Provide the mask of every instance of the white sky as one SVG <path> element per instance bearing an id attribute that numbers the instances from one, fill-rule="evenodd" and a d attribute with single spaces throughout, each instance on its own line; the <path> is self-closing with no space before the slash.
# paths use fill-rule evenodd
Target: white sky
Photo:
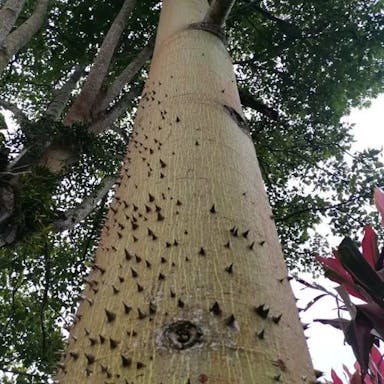
<path id="1" fill-rule="evenodd" d="M 306 333 L 308 343 L 314 367 L 319 370 L 325 372 L 328 380 L 331 369 L 334 368 L 340 377 L 344 378 L 342 372 L 342 365 L 346 364 L 351 371 L 355 361 L 351 348 L 347 345 L 344 345 L 344 338 L 342 332 L 337 330 L 330 326 L 312 322 L 312 320 L 318 318 L 329 319 L 337 317 L 335 300 L 326 298 L 319 301 L 308 312 L 300 314 L 304 323 L 311 323 Z M 371 106 L 365 109 L 354 109 L 350 115 L 345 120 L 355 124 L 354 130 L 355 142 L 353 148 L 355 150 L 361 150 L 368 147 L 382 149 L 384 145 L 383 123 L 384 95 L 380 95 L 377 99 L 373 100 Z M 300 290 L 302 286 L 294 283 L 294 289 L 296 296 L 300 299 L 298 302 L 298 307 L 304 307 L 309 301 L 321 292 L 308 289 Z M 329 287 L 331 285 L 327 279 L 322 278 L 318 280 L 319 284 Z M 309 274 L 301 276 L 308 281 L 314 281 Z M 330 239 L 331 246 L 336 247 L 339 241 Z"/>

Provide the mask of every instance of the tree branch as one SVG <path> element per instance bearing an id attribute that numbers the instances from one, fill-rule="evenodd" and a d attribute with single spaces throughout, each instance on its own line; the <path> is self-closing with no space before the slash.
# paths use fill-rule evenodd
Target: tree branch
<path id="1" fill-rule="evenodd" d="M 99 106 L 95 106 L 97 110 L 101 112 L 105 111 L 112 102 L 120 93 L 123 89 L 125 85 L 127 85 L 150 58 L 152 55 L 154 47 L 155 38 L 153 36 L 146 45 L 138 54 L 127 66 L 122 72 L 113 82 L 108 88 Z"/>
<path id="2" fill-rule="evenodd" d="M 116 182 L 117 178 L 116 175 L 107 177 L 100 183 L 99 188 L 95 191 L 88 197 L 77 207 L 68 211 L 64 214 L 64 218 L 53 223 L 53 228 L 55 232 L 61 232 L 65 230 L 69 230 L 86 218 L 94 209 L 96 205 L 108 192 Z"/>
<path id="3" fill-rule="evenodd" d="M 99 134 L 107 130 L 122 114 L 126 112 L 129 104 L 137 97 L 141 94 L 141 89 L 137 88 L 134 88 L 122 97 L 106 114 L 101 116 L 101 117 L 92 123 L 88 129 L 88 131 L 94 134 Z"/>
<path id="4" fill-rule="evenodd" d="M 13 27 L 23 7 L 26 0 L 8 0 L 0 10 L 0 46 Z"/>
<path id="5" fill-rule="evenodd" d="M 91 110 L 96 99 L 100 92 L 118 42 L 126 26 L 130 14 L 134 7 L 136 0 L 125 0 L 123 5 L 111 26 L 104 39 L 85 83 L 79 95 L 73 104 L 64 120 L 64 124 L 70 125 L 76 122 L 88 123 L 91 119 Z"/>
<path id="6" fill-rule="evenodd" d="M 262 114 L 272 120 L 277 121 L 279 120 L 279 113 L 275 110 L 273 108 L 269 107 L 263 103 L 259 100 L 257 100 L 254 96 L 244 89 L 243 88 L 239 88 L 240 99 L 243 106 L 251 108 Z"/>
<path id="7" fill-rule="evenodd" d="M 311 212 L 314 213 L 318 212 L 323 213 L 329 210 L 333 209 L 337 209 L 344 206 L 348 206 L 348 204 L 352 204 L 355 201 L 361 199 L 368 199 L 372 196 L 370 190 L 369 193 L 365 193 L 356 195 L 352 195 L 346 200 L 342 201 L 338 203 L 321 206 L 316 206 L 304 208 L 294 211 L 290 213 L 285 216 L 281 217 L 276 216 L 275 219 L 276 222 L 284 222 L 289 220 L 293 217 L 298 216 L 302 214 Z"/>
<path id="8" fill-rule="evenodd" d="M 249 3 L 238 9 L 237 9 L 236 13 L 232 15 L 232 19 L 239 15 L 248 14 L 253 10 L 257 12 L 265 18 L 276 23 L 279 28 L 284 32 L 291 35 L 293 37 L 300 37 L 302 34 L 300 29 L 293 24 L 287 21 L 282 19 L 275 16 L 270 12 L 260 6 L 260 1 L 256 1 L 254 0 Z"/>
<path id="9" fill-rule="evenodd" d="M 229 15 L 232 8 L 236 0 L 213 0 L 207 13 L 204 19 L 204 22 L 214 25 L 220 28 L 223 28 L 226 20 Z"/>
<path id="10" fill-rule="evenodd" d="M 64 109 L 71 95 L 71 93 L 84 72 L 84 67 L 78 65 L 74 67 L 74 71 L 65 84 L 61 88 L 56 91 L 53 99 L 46 109 L 45 115 L 55 121 L 58 121 L 62 112 Z"/>
<path id="11" fill-rule="evenodd" d="M 16 121 L 20 124 L 21 124 L 26 121 L 28 121 L 28 119 L 27 117 L 20 108 L 18 108 L 16 104 L 11 103 L 4 100 L 0 99 L 0 106 L 9 111 L 12 112 L 13 115 Z"/>
<path id="12" fill-rule="evenodd" d="M 5 39 L 0 49 L 0 72 L 6 67 L 11 57 L 27 44 L 35 33 L 39 30 L 42 25 L 44 21 L 48 6 L 49 0 L 40 0 L 37 5 L 32 15 L 21 25 L 14 31 L 9 34 Z"/>

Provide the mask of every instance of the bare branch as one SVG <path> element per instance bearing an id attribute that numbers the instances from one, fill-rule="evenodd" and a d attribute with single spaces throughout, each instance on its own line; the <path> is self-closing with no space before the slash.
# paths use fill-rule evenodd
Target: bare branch
<path id="1" fill-rule="evenodd" d="M 16 104 L 11 103 L 4 100 L 0 99 L 0 107 L 1 107 L 11 112 L 18 123 L 20 124 L 28 120 L 27 116 L 26 116 L 20 108 L 18 108 Z"/>
<path id="2" fill-rule="evenodd" d="M 126 112 L 129 104 L 137 97 L 141 94 L 141 89 L 135 88 L 129 92 L 125 95 L 104 115 L 99 119 L 92 123 L 88 130 L 90 132 L 94 134 L 99 134 L 110 128 L 115 121 L 124 113 Z"/>
<path id="3" fill-rule="evenodd" d="M 213 0 L 213 1 L 204 19 L 204 22 L 223 28 L 226 20 L 229 15 L 232 8 L 236 0 Z"/>
<path id="4" fill-rule="evenodd" d="M 14 31 L 9 34 L 5 39 L 0 49 L 0 72 L 6 67 L 11 57 L 15 54 L 28 43 L 34 34 L 39 30 L 42 25 L 44 21 L 48 6 L 49 0 L 40 0 L 37 5 L 32 15 L 21 25 Z"/>
<path id="5" fill-rule="evenodd" d="M 286 20 L 276 17 L 272 13 L 265 9 L 260 6 L 260 1 L 255 1 L 255 0 L 237 9 L 235 13 L 231 15 L 231 18 L 234 18 L 251 13 L 254 11 L 258 12 L 260 15 L 269 20 L 275 22 L 279 29 L 285 33 L 290 35 L 294 38 L 300 37 L 302 35 L 302 31 L 298 27 Z"/>
<path id="6" fill-rule="evenodd" d="M 96 106 L 98 110 L 102 112 L 106 110 L 111 103 L 120 93 L 123 89 L 125 85 L 127 85 L 150 58 L 152 55 L 154 47 L 155 38 L 153 36 L 149 41 L 146 47 L 144 47 L 115 80 L 107 90 L 106 93 L 99 106 Z"/>
<path id="7" fill-rule="evenodd" d="M 98 189 L 88 197 L 77 207 L 66 212 L 63 219 L 59 220 L 54 223 L 53 227 L 55 232 L 61 232 L 65 230 L 69 230 L 77 224 L 86 218 L 94 209 L 96 205 L 108 192 L 116 182 L 118 176 L 110 176 L 103 179 Z"/>
<path id="8" fill-rule="evenodd" d="M 279 120 L 279 113 L 275 110 L 273 108 L 269 107 L 259 100 L 257 99 L 250 93 L 244 89 L 243 88 L 239 88 L 239 93 L 241 101 L 242 102 L 243 106 L 251 108 L 262 114 L 272 120 L 277 121 Z"/>
<path id="9" fill-rule="evenodd" d="M 76 86 L 77 83 L 84 71 L 84 67 L 78 65 L 74 67 L 74 71 L 70 77 L 64 85 L 58 90 L 57 90 L 52 102 L 48 106 L 45 114 L 54 121 L 58 121 L 62 112 L 66 105 L 71 95 L 71 93 Z"/>
<path id="10" fill-rule="evenodd" d="M 24 5 L 25 0 L 8 0 L 0 10 L 0 46 L 13 27 Z"/>
<path id="11" fill-rule="evenodd" d="M 125 0 L 123 5 L 111 26 L 103 41 L 94 63 L 79 96 L 78 96 L 64 120 L 64 124 L 69 125 L 73 124 L 75 122 L 81 122 L 85 123 L 91 121 L 91 109 L 102 87 L 103 82 L 107 73 L 111 60 L 122 33 L 126 26 L 130 14 L 134 7 L 136 0 Z"/>

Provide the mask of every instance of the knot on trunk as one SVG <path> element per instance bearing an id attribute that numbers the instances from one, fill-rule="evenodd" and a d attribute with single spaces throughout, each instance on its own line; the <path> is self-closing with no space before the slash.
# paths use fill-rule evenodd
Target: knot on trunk
<path id="1" fill-rule="evenodd" d="M 162 336 L 162 340 L 164 344 L 173 349 L 184 350 L 190 348 L 203 342 L 203 332 L 201 328 L 192 322 L 182 320 L 184 321 L 179 321 L 166 325 L 163 329 Z"/>

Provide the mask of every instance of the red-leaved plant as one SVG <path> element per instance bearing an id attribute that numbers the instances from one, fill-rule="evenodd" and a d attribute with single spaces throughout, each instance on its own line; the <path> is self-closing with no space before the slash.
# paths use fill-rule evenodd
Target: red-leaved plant
<path id="1" fill-rule="evenodd" d="M 347 383 L 352 384 L 382 384 L 384 381 L 384 364 L 383 357 L 378 349 L 374 345 L 371 351 L 370 355 L 369 370 L 369 375 L 366 375 L 363 379 L 361 368 L 359 363 L 357 362 L 354 364 L 355 372 L 351 373 L 348 368 L 344 364 L 343 369 L 345 378 L 347 379 Z M 332 381 L 326 381 L 325 384 L 344 384 L 343 380 L 338 376 L 336 372 L 332 368 L 331 375 Z"/>
<path id="2" fill-rule="evenodd" d="M 347 342 L 351 345 L 357 361 L 355 365 L 356 372 L 351 375 L 345 366 L 344 370 L 349 384 L 384 384 L 384 366 L 380 352 L 374 347 L 374 343 L 378 344 L 379 339 L 384 339 L 384 250 L 380 253 L 377 244 L 377 236 L 371 226 L 365 226 L 364 231 L 364 237 L 362 241 L 362 253 L 348 236 L 343 240 L 331 258 L 317 257 L 318 261 L 325 267 L 325 276 L 343 287 L 337 291 L 342 294 L 345 306 L 350 312 L 351 320 L 340 318 L 329 320 L 315 320 L 322 323 L 331 325 L 343 331 Z M 382 217 L 382 222 L 384 226 L 384 192 L 376 188 L 374 194 L 374 199 L 376 206 Z M 343 384 L 342 381 L 332 369 L 331 376 L 334 384 Z M 363 304 L 353 304 L 348 294 L 361 300 Z"/>

